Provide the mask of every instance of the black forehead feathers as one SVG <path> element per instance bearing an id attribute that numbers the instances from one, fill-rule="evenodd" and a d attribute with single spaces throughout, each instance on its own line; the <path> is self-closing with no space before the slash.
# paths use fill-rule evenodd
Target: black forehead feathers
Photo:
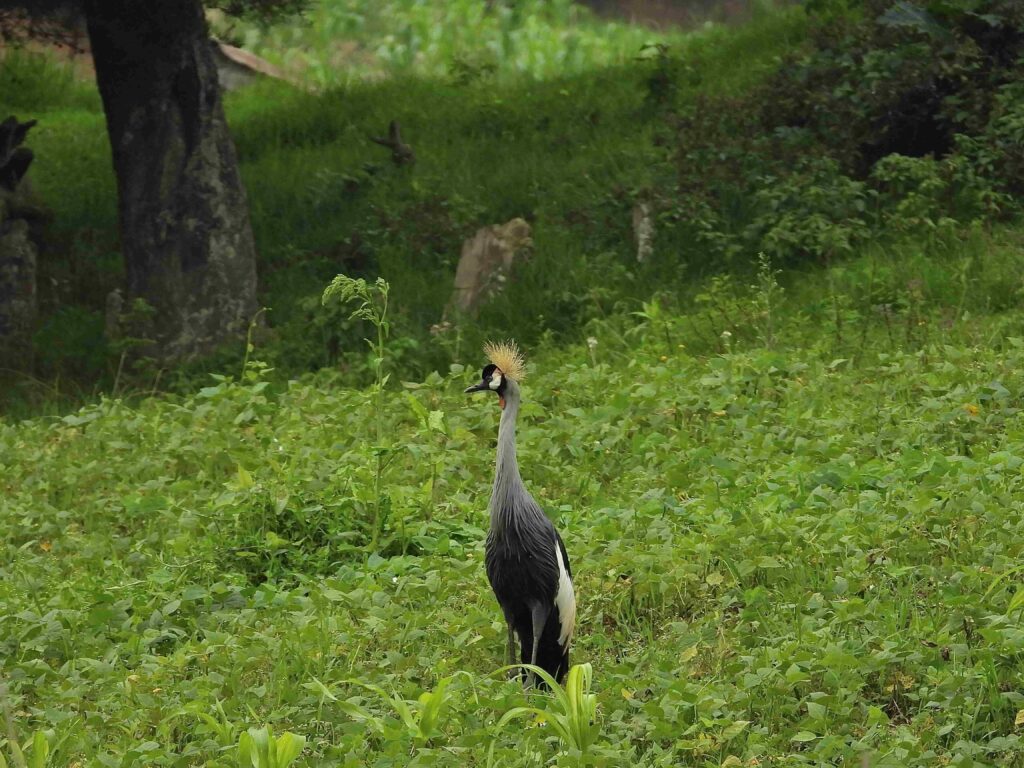
<path id="1" fill-rule="evenodd" d="M 494 373 L 500 369 L 493 363 L 485 366 L 482 371 L 482 381 L 489 384 Z M 503 375 L 502 374 L 499 386 L 494 391 L 502 397 L 507 389 L 508 378 Z"/>

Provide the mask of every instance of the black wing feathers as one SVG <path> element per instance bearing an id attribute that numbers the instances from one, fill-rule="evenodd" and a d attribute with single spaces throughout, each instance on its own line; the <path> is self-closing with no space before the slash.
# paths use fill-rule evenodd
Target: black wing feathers
<path id="1" fill-rule="evenodd" d="M 561 621 L 555 599 L 560 581 L 556 545 L 568 571 L 569 563 L 565 547 L 552 524 L 535 504 L 529 510 L 518 510 L 504 517 L 508 523 L 498 531 L 492 528 L 487 537 L 485 561 L 488 578 L 506 618 L 516 630 L 521 647 L 521 658 L 524 663 L 530 662 L 533 638 L 532 607 L 536 602 L 550 607 L 550 615 L 541 631 L 537 663 L 559 681 L 568 669 L 568 649 L 563 649 L 558 643 Z"/>

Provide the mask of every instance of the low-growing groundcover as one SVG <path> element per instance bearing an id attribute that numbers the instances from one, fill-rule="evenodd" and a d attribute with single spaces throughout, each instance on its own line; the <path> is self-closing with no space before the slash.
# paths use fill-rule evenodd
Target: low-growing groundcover
<path id="1" fill-rule="evenodd" d="M 273 742 L 303 765 L 728 765 L 1024 765 L 1022 464 L 1023 250 L 1019 227 L 989 233 L 990 221 L 1019 211 L 1020 57 L 987 66 L 988 50 L 1020 50 L 1019 7 L 1007 1 L 914 3 L 849 3 L 856 13 L 832 19 L 778 68 L 777 51 L 803 38 L 804 20 L 789 11 L 733 33 L 711 31 L 680 50 L 649 48 L 635 65 L 551 82 L 489 84 L 486 69 L 470 67 L 446 83 L 410 79 L 313 95 L 252 91 L 229 104 L 254 212 L 275 336 L 192 396 L 141 397 L 179 372 L 133 381 L 131 399 L 102 398 L 61 418 L 0 421 L 0 707 L 34 765 L 237 765 Z M 561 742 L 559 704 L 504 679 L 504 625 L 483 574 L 482 553 L 498 411 L 460 393 L 482 362 L 471 335 L 512 328 L 534 354 L 520 431 L 521 464 L 532 491 L 557 521 L 573 559 L 580 610 L 574 661 L 592 664 L 596 729 Z M 47 280 L 50 316 L 37 339 L 59 375 L 121 365 L 100 340 L 102 298 L 118 276 L 111 183 L 96 98 L 55 81 L 11 109 L 33 108 L 60 93 L 38 128 L 36 178 L 58 212 L 56 242 L 75 242 Z M 536 254 L 504 294 L 461 334 L 432 337 L 459 241 L 478 225 L 516 215 L 534 220 Z M 384 370 L 368 365 L 361 337 L 373 329 L 320 300 L 324 283 L 338 268 L 393 280 Z M 924 157 L 878 153 L 862 142 L 892 105 L 923 105 L 948 142 Z M 397 116 L 416 143 L 417 167 L 393 170 L 366 137 Z M 628 225 L 633 202 L 647 195 L 658 219 L 654 259 L 637 267 Z M 917 51 L 935 66 L 903 67 L 901 57 Z M 359 390 L 352 382 L 388 378 L 388 389 Z M 38 397 L 55 403 L 60 375 Z M 856 120 L 834 108 L 862 103 Z M 338 362 L 340 370 L 290 378 Z"/>
<path id="2" fill-rule="evenodd" d="M 1024 547 L 1024 325 L 1019 310 L 946 319 L 922 271 L 918 312 L 890 305 L 845 327 L 850 346 L 794 292 L 785 299 L 767 270 L 756 292 L 732 291 L 727 310 L 745 313 L 756 326 L 747 340 L 739 326 L 719 332 L 719 351 L 695 356 L 686 344 L 695 333 L 718 332 L 705 318 L 661 313 L 652 302 L 641 316 L 608 319 L 586 347 L 540 350 L 531 364 L 519 434 L 520 458 L 529 487 L 558 523 L 573 559 L 580 613 L 573 661 L 592 663 L 598 737 L 585 756 L 563 748 L 545 719 L 501 717 L 524 703 L 556 708 L 544 695 L 527 696 L 501 672 L 505 628 L 484 576 L 482 554 L 498 410 L 461 394 L 481 362 L 476 352 L 448 373 L 390 388 L 379 402 L 373 392 L 342 388 L 329 373 L 281 385 L 268 384 L 259 362 L 188 397 L 98 402 L 66 416 L 0 424 L 0 668 L 10 689 L 13 724 L 22 740 L 42 731 L 50 744 L 49 765 L 237 765 L 240 734 L 265 725 L 306 738 L 298 765 L 381 766 L 436 765 L 861 765 L 1024 765 L 1021 564 Z M 383 525 L 376 552 L 368 551 L 376 518 Z M 373 494 L 379 453 L 384 479 Z M 709 299 L 726 306 L 720 285 Z"/>

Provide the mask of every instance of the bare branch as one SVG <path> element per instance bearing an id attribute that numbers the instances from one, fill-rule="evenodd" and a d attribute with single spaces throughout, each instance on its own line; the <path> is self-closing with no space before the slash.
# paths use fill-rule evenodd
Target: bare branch
<path id="1" fill-rule="evenodd" d="M 401 165 L 415 162 L 415 155 L 411 146 L 402 142 L 400 134 L 400 127 L 397 120 L 392 120 L 389 126 L 388 137 L 370 137 L 371 141 L 391 149 L 392 153 L 392 161 L 397 165 Z"/>

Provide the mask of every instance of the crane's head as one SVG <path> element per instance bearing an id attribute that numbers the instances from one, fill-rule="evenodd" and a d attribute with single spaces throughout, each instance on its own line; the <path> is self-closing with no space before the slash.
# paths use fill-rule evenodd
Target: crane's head
<path id="1" fill-rule="evenodd" d="M 488 342 L 483 349 L 491 362 L 483 368 L 480 382 L 467 388 L 464 393 L 471 393 L 481 391 L 493 391 L 498 395 L 500 408 L 505 409 L 505 396 L 509 386 L 509 381 L 516 382 L 522 380 L 525 376 L 525 359 L 515 342 L 511 341 L 496 344 Z"/>

